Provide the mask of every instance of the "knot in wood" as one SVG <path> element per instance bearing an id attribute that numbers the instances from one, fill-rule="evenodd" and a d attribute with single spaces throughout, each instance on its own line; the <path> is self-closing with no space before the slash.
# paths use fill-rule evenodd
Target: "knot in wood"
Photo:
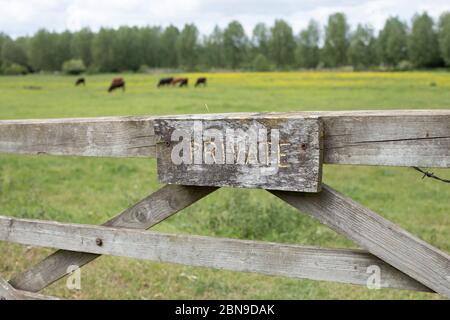
<path id="1" fill-rule="evenodd" d="M 97 246 L 102 246 L 103 244 L 103 243 L 102 239 L 98 238 L 97 237 L 96 242 Z"/>

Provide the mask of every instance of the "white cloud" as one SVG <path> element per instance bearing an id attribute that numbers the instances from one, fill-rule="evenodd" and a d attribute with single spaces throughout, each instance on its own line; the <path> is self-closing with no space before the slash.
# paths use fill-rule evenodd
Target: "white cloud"
<path id="1" fill-rule="evenodd" d="M 134 0 L 16 0 L 0 0 L 0 8 L 2 8 L 2 17 L 0 21 L 0 30 L 15 36 L 33 33 L 41 28 L 60 31 L 66 29 L 75 30 L 88 26 L 95 30 L 103 26 L 108 27 L 117 27 L 121 25 L 165 25 L 173 24 L 180 26 L 186 23 L 194 22 L 199 28 L 202 33 L 209 33 L 216 24 L 224 26 L 233 19 L 239 20 L 249 33 L 257 22 L 265 22 L 271 24 L 276 18 L 282 18 L 290 22 L 296 32 L 303 28 L 312 17 L 324 25 L 330 13 L 340 11 L 346 14 L 352 27 L 359 23 L 369 23 L 376 29 L 381 29 L 387 16 L 396 15 L 409 22 L 414 13 L 426 11 L 436 18 L 444 11 L 450 10 L 450 0 L 429 0 L 425 2 L 418 0 L 342 0 L 338 1 L 328 0 L 281 0 L 277 1 L 269 0 L 160 0 L 156 1 Z"/>

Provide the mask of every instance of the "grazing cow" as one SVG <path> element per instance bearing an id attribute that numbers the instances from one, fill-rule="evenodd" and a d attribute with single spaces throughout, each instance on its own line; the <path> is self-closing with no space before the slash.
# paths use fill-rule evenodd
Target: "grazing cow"
<path id="1" fill-rule="evenodd" d="M 183 86 L 187 87 L 188 85 L 188 79 L 186 78 L 187 79 L 183 79 L 180 83 L 179 87 L 185 87 Z"/>
<path id="2" fill-rule="evenodd" d="M 108 90 L 109 93 L 116 89 L 121 88 L 125 91 L 125 80 L 124 82 L 123 78 L 114 78 Z"/>
<path id="3" fill-rule="evenodd" d="M 183 87 L 186 86 L 187 88 L 188 84 L 188 78 L 175 78 L 177 79 L 173 79 L 172 84 L 171 82 L 172 86 L 178 85 L 176 84 L 179 84 L 179 87 Z"/>
<path id="4" fill-rule="evenodd" d="M 158 88 L 162 86 L 167 86 L 171 84 L 174 79 L 173 77 L 167 77 L 169 78 L 164 78 L 160 79 L 160 80 L 157 86 Z"/>
<path id="5" fill-rule="evenodd" d="M 84 87 L 86 85 L 86 81 L 85 78 L 80 78 L 76 81 L 75 86 L 79 86 L 79 85 L 83 84 Z"/>
<path id="6" fill-rule="evenodd" d="M 206 86 L 207 84 L 207 78 L 205 77 L 200 77 L 202 78 L 198 78 L 196 82 L 195 87 L 198 87 L 200 85 Z"/>

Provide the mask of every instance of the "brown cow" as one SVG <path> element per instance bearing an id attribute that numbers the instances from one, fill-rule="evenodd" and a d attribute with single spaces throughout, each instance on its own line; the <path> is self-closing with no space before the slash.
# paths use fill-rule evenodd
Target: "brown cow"
<path id="1" fill-rule="evenodd" d="M 178 84 L 179 84 L 179 87 L 183 87 L 186 86 L 187 88 L 188 84 L 188 78 L 174 78 L 176 79 L 172 80 L 172 86 L 174 86 Z"/>
<path id="2" fill-rule="evenodd" d="M 123 78 L 114 78 L 108 90 L 109 93 L 119 88 L 122 88 L 123 91 L 125 91 L 125 80 L 124 82 Z"/>

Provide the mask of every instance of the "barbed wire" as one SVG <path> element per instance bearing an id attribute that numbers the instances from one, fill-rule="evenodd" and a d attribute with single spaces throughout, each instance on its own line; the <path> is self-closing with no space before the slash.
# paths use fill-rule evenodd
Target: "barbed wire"
<path id="1" fill-rule="evenodd" d="M 412 167 L 412 168 L 419 172 L 423 173 L 423 175 L 422 179 L 424 179 L 426 177 L 430 178 L 446 183 L 450 183 L 450 179 L 444 179 L 438 176 L 437 176 L 433 173 L 425 170 L 419 167 L 414 167 L 416 166 Z"/>

